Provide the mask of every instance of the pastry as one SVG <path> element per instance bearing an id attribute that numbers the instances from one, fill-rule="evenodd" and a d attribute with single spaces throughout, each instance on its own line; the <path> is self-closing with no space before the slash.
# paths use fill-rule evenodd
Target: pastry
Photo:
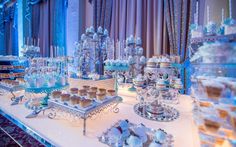
<path id="1" fill-rule="evenodd" d="M 61 101 L 69 101 L 70 99 L 70 94 L 61 94 Z"/>
<path id="2" fill-rule="evenodd" d="M 70 93 L 73 94 L 78 94 L 78 88 L 70 88 Z"/>
<path id="3" fill-rule="evenodd" d="M 87 98 L 93 99 L 91 98 L 96 98 L 96 92 L 90 91 L 89 91 L 87 95 L 89 97 Z"/>
<path id="4" fill-rule="evenodd" d="M 211 107 L 213 105 L 208 101 L 199 101 L 200 108 L 201 107 Z"/>
<path id="5" fill-rule="evenodd" d="M 102 101 L 105 97 L 105 94 L 100 93 L 99 92 L 96 96 L 97 99 Z"/>
<path id="6" fill-rule="evenodd" d="M 110 96 L 115 96 L 116 95 L 116 91 L 114 90 L 107 90 L 107 95 Z"/>
<path id="7" fill-rule="evenodd" d="M 88 91 L 90 87 L 91 86 L 85 85 L 83 87 L 84 90 Z"/>
<path id="8" fill-rule="evenodd" d="M 95 87 L 90 87 L 90 91 L 93 92 L 97 92 L 97 89 L 99 88 Z"/>
<path id="9" fill-rule="evenodd" d="M 99 94 L 106 94 L 106 89 L 102 88 L 99 88 L 98 90 Z"/>
<path id="10" fill-rule="evenodd" d="M 222 83 L 215 81 L 205 80 L 201 82 L 203 86 L 208 97 L 209 98 L 215 99 L 218 100 L 220 98 L 225 87 Z"/>
<path id="11" fill-rule="evenodd" d="M 236 113 L 235 112 L 231 112 L 230 115 L 230 121 L 231 125 L 236 132 Z"/>
<path id="12" fill-rule="evenodd" d="M 84 108 L 88 106 L 92 103 L 92 100 L 88 99 L 81 99 L 79 105 L 80 103 L 80 106 Z"/>
<path id="13" fill-rule="evenodd" d="M 70 97 L 70 100 L 73 105 L 81 103 L 80 102 L 81 98 L 78 96 L 74 95 Z"/>
<path id="14" fill-rule="evenodd" d="M 85 89 L 81 89 L 78 91 L 78 95 L 81 96 L 86 96 L 87 95 L 87 91 Z"/>
<path id="15" fill-rule="evenodd" d="M 226 119 L 229 115 L 228 111 L 229 113 L 229 109 L 228 108 L 221 105 L 217 105 L 219 106 L 216 106 L 216 108 L 218 112 L 220 117 L 224 119 Z"/>
<path id="16" fill-rule="evenodd" d="M 53 91 L 52 93 L 52 97 L 55 98 L 60 98 L 60 97 L 62 93 L 61 91 Z"/>
<path id="17" fill-rule="evenodd" d="M 221 126 L 219 122 L 217 122 L 217 119 L 214 119 L 206 118 L 205 117 L 204 122 L 206 129 L 214 133 L 217 132 L 220 127 Z"/>

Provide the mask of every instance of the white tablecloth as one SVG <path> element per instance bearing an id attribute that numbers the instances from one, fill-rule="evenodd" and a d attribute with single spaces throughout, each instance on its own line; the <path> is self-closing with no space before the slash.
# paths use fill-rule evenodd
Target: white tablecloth
<path id="1" fill-rule="evenodd" d="M 87 135 L 83 136 L 82 130 L 83 126 L 82 120 L 78 122 L 73 122 L 57 118 L 52 120 L 47 117 L 47 115 L 40 114 L 37 118 L 33 118 L 29 119 L 25 118 L 31 111 L 25 108 L 24 104 L 20 104 L 15 106 L 10 106 L 11 101 L 10 98 L 10 93 L 4 96 L 0 96 L 0 108 L 6 113 L 18 119 L 32 129 L 45 138 L 49 140 L 54 144 L 58 146 L 71 147 L 95 147 L 106 146 L 98 141 L 97 137 L 100 135 L 114 123 L 121 119 L 127 119 L 134 123 L 143 123 L 148 127 L 156 129 L 160 128 L 164 129 L 169 133 L 173 135 L 175 140 L 174 145 L 176 147 L 199 147 L 199 139 L 196 127 L 193 122 L 191 108 L 192 110 L 191 99 L 189 96 L 184 95 L 180 96 L 180 104 L 174 106 L 180 113 L 180 117 L 176 120 L 172 122 L 158 122 L 145 119 L 135 114 L 133 107 L 136 102 L 137 104 L 135 97 L 128 97 L 127 91 L 121 90 L 119 92 L 121 96 L 126 95 L 122 98 L 124 99 L 123 103 L 119 105 L 120 111 L 118 114 L 114 113 L 110 113 L 99 116 L 99 118 L 93 120 L 89 119 L 87 121 Z"/>

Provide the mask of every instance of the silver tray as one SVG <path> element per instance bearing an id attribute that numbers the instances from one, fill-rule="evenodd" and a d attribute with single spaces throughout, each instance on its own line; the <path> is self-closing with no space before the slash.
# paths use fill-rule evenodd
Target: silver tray
<path id="1" fill-rule="evenodd" d="M 173 147 L 173 144 L 174 140 L 172 135 L 167 133 L 162 129 L 158 129 L 156 130 L 154 129 L 148 128 L 145 126 L 144 125 L 145 129 L 145 133 L 146 133 L 148 138 L 147 143 L 146 141 L 143 145 L 143 147 L 147 147 L 151 144 L 150 143 L 154 141 L 153 138 L 154 140 L 154 135 L 157 130 L 161 130 L 167 135 L 167 137 L 163 144 L 160 144 L 164 147 Z M 105 144 L 111 147 L 115 147 L 118 146 L 114 144 L 110 144 L 109 141 L 109 135 L 108 135 L 110 130 L 114 127 L 120 126 L 119 125 L 119 124 L 121 120 L 120 120 L 117 122 L 104 132 L 103 132 L 101 136 L 98 137 L 98 139 L 100 142 Z M 128 147 L 128 144 L 126 144 L 126 140 L 128 137 L 126 139 L 120 140 L 120 141 L 122 145 L 120 146 L 126 146 Z M 130 129 L 134 127 L 137 126 L 136 124 L 129 122 L 129 128 L 127 129 L 132 130 Z"/>
<path id="2" fill-rule="evenodd" d="M 139 103 L 134 106 L 134 109 L 135 113 L 144 118 L 155 121 L 166 122 L 173 121 L 179 117 L 179 112 L 175 108 L 168 106 L 164 104 L 162 104 L 162 106 L 164 109 L 164 113 L 162 114 L 153 114 L 147 111 L 146 108 L 146 107 L 150 105 L 150 103 L 145 102 L 143 103 Z"/>

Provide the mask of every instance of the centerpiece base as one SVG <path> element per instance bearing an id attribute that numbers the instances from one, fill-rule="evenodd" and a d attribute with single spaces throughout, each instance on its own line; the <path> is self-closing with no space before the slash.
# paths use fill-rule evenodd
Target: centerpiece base
<path id="1" fill-rule="evenodd" d="M 134 109 L 135 113 L 142 117 L 147 119 L 156 121 L 165 122 L 173 121 L 179 117 L 179 113 L 175 108 L 168 106 L 164 104 L 161 104 L 157 101 L 151 102 L 153 103 L 147 102 L 139 103 L 134 106 Z"/>

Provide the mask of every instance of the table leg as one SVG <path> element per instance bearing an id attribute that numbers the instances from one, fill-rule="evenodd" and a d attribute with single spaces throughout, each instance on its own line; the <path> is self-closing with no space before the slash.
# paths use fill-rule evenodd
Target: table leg
<path id="1" fill-rule="evenodd" d="M 83 134 L 85 137 L 86 133 L 86 118 L 84 118 L 83 121 Z"/>

